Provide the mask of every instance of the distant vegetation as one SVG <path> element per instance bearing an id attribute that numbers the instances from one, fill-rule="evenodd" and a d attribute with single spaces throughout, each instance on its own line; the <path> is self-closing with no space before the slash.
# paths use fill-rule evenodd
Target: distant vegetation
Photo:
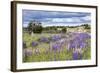
<path id="1" fill-rule="evenodd" d="M 31 21 L 28 26 L 27 28 L 29 32 L 37 33 L 41 33 L 43 29 L 43 28 L 40 22 L 32 21 Z"/>
<path id="2" fill-rule="evenodd" d="M 82 27 L 87 30 L 92 28 L 90 26 L 89 24 L 83 24 L 79 26 L 51 26 L 43 27 L 41 22 L 35 21 L 36 20 L 32 21 L 28 24 L 28 27 L 25 27 L 23 28 L 25 32 L 26 29 L 27 32 L 31 34 L 32 33 L 43 33 L 41 32 L 50 33 L 61 33 L 59 32 L 66 33 L 67 32 L 67 28 L 75 28 Z"/>
<path id="3" fill-rule="evenodd" d="M 82 24 L 84 25 L 80 25 L 82 26 L 86 29 L 91 29 L 90 25 L 88 24 Z"/>

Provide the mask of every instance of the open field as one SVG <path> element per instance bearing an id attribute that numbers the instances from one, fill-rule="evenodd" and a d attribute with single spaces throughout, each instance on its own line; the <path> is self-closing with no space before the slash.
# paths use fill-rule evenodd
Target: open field
<path id="1" fill-rule="evenodd" d="M 40 33 L 42 34 L 33 33 L 33 35 L 27 34 L 29 33 L 24 32 L 23 35 L 23 62 L 34 62 L 49 61 L 63 61 L 67 60 L 65 61 L 70 60 L 84 60 L 91 59 L 91 37 L 90 33 L 86 32 L 74 32 L 58 33 Z"/>

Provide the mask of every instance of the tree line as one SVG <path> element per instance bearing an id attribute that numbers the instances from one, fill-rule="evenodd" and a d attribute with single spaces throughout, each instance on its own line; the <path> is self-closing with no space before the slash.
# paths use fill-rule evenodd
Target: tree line
<path id="1" fill-rule="evenodd" d="M 51 33 L 51 30 L 56 32 L 59 31 L 58 28 L 60 28 L 60 31 L 60 32 L 65 33 L 67 32 L 67 28 L 72 28 L 81 27 L 79 26 L 65 26 L 67 27 L 63 26 L 51 26 L 43 27 L 41 22 L 35 21 L 31 21 L 28 25 L 28 27 L 23 29 L 28 29 L 26 30 L 30 33 L 42 33 L 43 31 L 47 32 L 50 31 Z M 91 28 L 89 24 L 84 24 L 80 26 L 84 27 L 84 29 L 90 29 Z"/>

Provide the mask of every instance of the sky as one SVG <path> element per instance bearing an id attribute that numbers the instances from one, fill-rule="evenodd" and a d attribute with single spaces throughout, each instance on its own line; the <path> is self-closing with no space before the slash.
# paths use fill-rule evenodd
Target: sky
<path id="1" fill-rule="evenodd" d="M 75 26 L 85 24 L 91 24 L 91 13 L 83 12 L 75 12 L 61 11 L 50 11 L 36 10 L 24 10 L 23 9 L 22 14 L 23 27 L 27 27 L 29 23 L 30 22 L 36 20 L 34 21 L 38 21 L 41 22 L 43 27 L 50 26 Z"/>

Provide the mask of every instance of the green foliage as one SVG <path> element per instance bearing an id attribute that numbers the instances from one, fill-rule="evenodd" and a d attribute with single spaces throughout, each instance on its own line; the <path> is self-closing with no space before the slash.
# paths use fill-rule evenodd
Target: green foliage
<path id="1" fill-rule="evenodd" d="M 34 33 L 41 33 L 43 29 L 41 25 L 35 25 L 32 30 Z"/>
<path id="2" fill-rule="evenodd" d="M 30 34 L 30 32 L 37 33 L 41 33 L 43 29 L 43 28 L 40 22 L 32 21 L 31 21 L 28 26 L 28 30 Z"/>
<path id="3" fill-rule="evenodd" d="M 89 24 L 84 24 L 80 26 L 84 26 L 85 29 L 90 29 L 91 28 Z"/>
<path id="4" fill-rule="evenodd" d="M 62 32 L 65 33 L 66 33 L 66 28 L 62 28 Z"/>

